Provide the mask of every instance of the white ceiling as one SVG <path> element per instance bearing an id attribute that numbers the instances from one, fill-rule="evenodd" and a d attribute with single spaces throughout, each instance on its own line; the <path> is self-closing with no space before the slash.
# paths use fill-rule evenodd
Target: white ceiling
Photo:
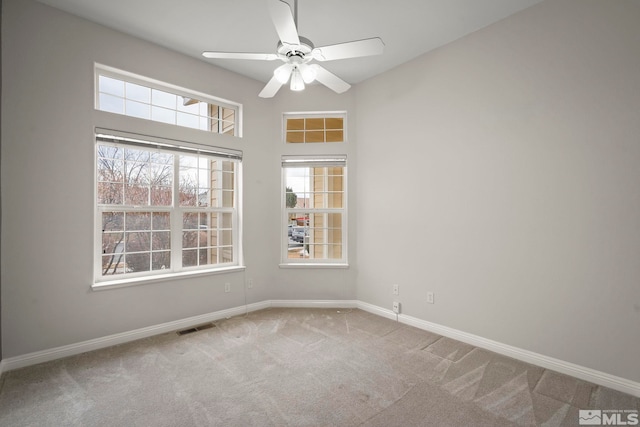
<path id="1" fill-rule="evenodd" d="M 323 66 L 350 83 L 355 84 L 395 67 L 422 54 L 466 35 L 537 3 L 543 0 L 298 0 L 298 24 L 299 34 L 309 39 L 317 46 L 321 46 L 373 37 L 381 37 L 385 45 L 385 52 L 379 56 L 324 62 Z M 134 36 L 206 61 L 260 81 L 268 82 L 277 63 L 264 61 L 218 60 L 205 59 L 200 55 L 204 50 L 235 52 L 275 53 L 278 37 L 270 18 L 265 0 L 37 0 L 43 3 Z"/>

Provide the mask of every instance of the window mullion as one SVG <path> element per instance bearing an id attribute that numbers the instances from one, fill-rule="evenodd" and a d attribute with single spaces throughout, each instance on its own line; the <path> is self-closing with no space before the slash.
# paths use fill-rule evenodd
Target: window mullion
<path id="1" fill-rule="evenodd" d="M 170 217 L 171 229 L 171 261 L 172 271 L 178 271 L 182 269 L 182 223 L 183 211 L 180 206 L 180 193 L 179 189 L 180 185 L 180 155 L 176 154 L 174 157 L 174 172 L 172 193 L 173 191 L 172 209 Z"/>

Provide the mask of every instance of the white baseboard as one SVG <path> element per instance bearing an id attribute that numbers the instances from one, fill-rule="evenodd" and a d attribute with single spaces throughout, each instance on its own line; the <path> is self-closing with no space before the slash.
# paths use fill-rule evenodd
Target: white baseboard
<path id="1" fill-rule="evenodd" d="M 392 311 L 370 304 L 358 300 L 357 308 L 370 313 L 393 320 L 398 321 L 398 314 Z"/>
<path id="2" fill-rule="evenodd" d="M 272 307 L 287 308 L 355 308 L 411 326 L 431 332 L 506 356 L 616 390 L 640 398 L 640 383 L 525 350 L 451 328 L 403 314 L 397 314 L 390 310 L 357 300 L 268 300 L 260 302 L 170 322 L 73 344 L 5 359 L 0 361 L 0 375 L 4 372 L 90 351 L 195 326 L 200 324 Z"/>
<path id="3" fill-rule="evenodd" d="M 636 382 L 581 366 L 498 342 L 434 323 L 422 320 L 411 316 L 400 314 L 398 318 L 398 322 L 431 332 L 512 358 L 574 377 L 635 396 L 640 398 L 640 383 Z M 396 314 L 387 309 L 389 313 Z"/>
<path id="4" fill-rule="evenodd" d="M 188 328 L 201 324 L 221 319 L 244 314 L 248 312 L 271 307 L 269 300 L 264 302 L 256 303 L 183 319 L 112 335 L 46 350 L 0 360 L 0 373 L 62 358 L 115 345 L 121 344 L 156 335 Z"/>
<path id="5" fill-rule="evenodd" d="M 271 307 L 286 308 L 356 308 L 358 303 L 356 300 L 271 300 L 269 302 Z"/>

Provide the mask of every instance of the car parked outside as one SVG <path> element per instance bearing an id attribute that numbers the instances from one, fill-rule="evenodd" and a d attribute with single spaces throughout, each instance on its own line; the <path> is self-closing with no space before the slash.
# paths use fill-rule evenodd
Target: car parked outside
<path id="1" fill-rule="evenodd" d="M 304 238 L 308 236 L 308 227 L 293 227 L 291 238 L 293 241 L 302 243 L 304 240 Z"/>

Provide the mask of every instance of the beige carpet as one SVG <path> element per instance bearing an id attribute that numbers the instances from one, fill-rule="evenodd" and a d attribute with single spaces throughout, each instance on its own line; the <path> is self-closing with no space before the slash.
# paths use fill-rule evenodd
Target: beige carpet
<path id="1" fill-rule="evenodd" d="M 639 410 L 640 399 L 527 364 L 358 310 L 316 309 L 268 309 L 216 322 L 214 327 L 180 336 L 172 333 L 5 373 L 0 380 L 0 426 L 371 426 L 578 426 L 578 409 Z"/>

